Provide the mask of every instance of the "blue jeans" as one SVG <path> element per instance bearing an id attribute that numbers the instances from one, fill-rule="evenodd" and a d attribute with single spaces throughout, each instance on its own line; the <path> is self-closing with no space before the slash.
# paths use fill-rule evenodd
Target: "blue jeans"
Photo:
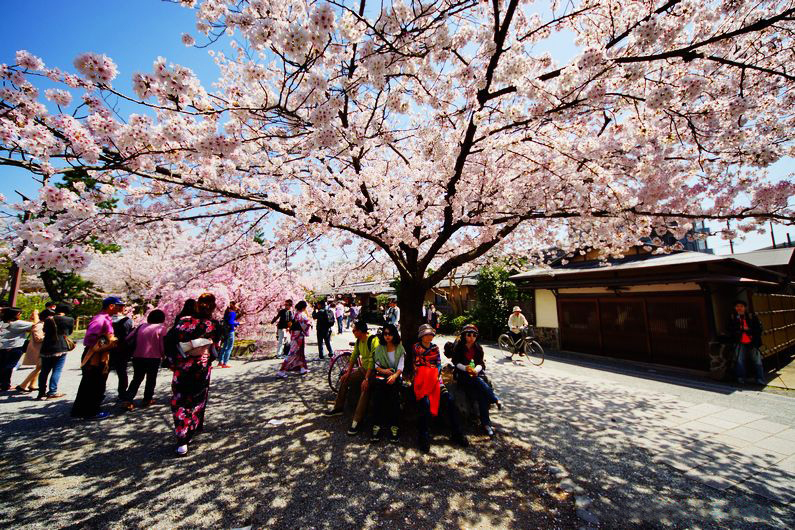
<path id="1" fill-rule="evenodd" d="M 41 356 L 41 370 L 38 383 L 39 387 L 39 396 L 44 396 L 47 385 L 47 379 L 52 371 L 49 384 L 49 390 L 45 393 L 49 396 L 57 394 L 59 380 L 66 361 L 66 354 L 58 356 Z"/>
<path id="2" fill-rule="evenodd" d="M 735 372 L 738 380 L 744 380 L 746 377 L 746 356 L 750 357 L 751 362 L 754 366 L 757 382 L 765 383 L 765 374 L 762 362 L 762 358 L 759 349 L 750 344 L 738 344 L 736 348 L 736 361 Z"/>
<path id="3" fill-rule="evenodd" d="M 338 333 L 341 334 L 342 334 L 343 330 L 343 316 L 340 316 L 336 318 L 338 326 Z"/>
<path id="4" fill-rule="evenodd" d="M 232 350 L 234 346 L 235 334 L 234 330 L 231 330 L 225 338 L 222 350 L 219 357 L 219 364 L 227 364 L 231 356 Z"/>
<path id="5" fill-rule="evenodd" d="M 482 377 L 473 377 L 465 373 L 459 373 L 458 377 L 458 381 L 461 385 L 468 396 L 478 402 L 481 425 L 485 427 L 491 425 L 489 414 L 489 408 L 492 403 L 496 403 L 498 400 L 493 390 Z"/>

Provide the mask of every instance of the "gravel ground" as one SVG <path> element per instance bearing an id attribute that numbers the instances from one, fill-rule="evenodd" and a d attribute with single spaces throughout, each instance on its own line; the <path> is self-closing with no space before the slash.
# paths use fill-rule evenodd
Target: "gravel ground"
<path id="1" fill-rule="evenodd" d="M 0 394 L 0 432 L 4 441 L 0 450 L 0 526 L 18 528 L 88 527 L 93 528 L 178 528 L 197 527 L 342 528 L 405 527 L 428 528 L 542 528 L 582 526 L 571 496 L 563 492 L 528 443 L 507 434 L 494 441 L 473 432 L 468 450 L 450 445 L 442 429 L 436 433 L 431 455 L 425 457 L 414 448 L 414 433 L 407 428 L 399 445 L 370 444 L 363 435 L 353 439 L 344 433 L 348 418 L 325 418 L 320 414 L 332 397 L 325 380 L 325 363 L 312 361 L 310 375 L 285 381 L 273 380 L 276 361 L 235 362 L 232 369 L 214 370 L 205 432 L 198 437 L 187 458 L 175 458 L 168 405 L 169 372 L 161 371 L 157 391 L 158 404 L 149 409 L 115 413 L 104 421 L 73 421 L 67 416 L 79 379 L 77 355 L 71 354 L 60 387 L 69 396 L 65 400 L 37 402 L 28 395 Z M 110 374 L 107 407 L 115 396 L 116 377 Z M 28 373 L 24 369 L 14 376 L 15 384 Z"/>
<path id="2" fill-rule="evenodd" d="M 470 427 L 470 449 L 451 446 L 442 428 L 436 432 L 431 456 L 423 456 L 415 449 L 413 429 L 407 425 L 399 445 L 371 444 L 362 436 L 350 438 L 344 432 L 350 417 L 325 418 L 320 414 L 333 397 L 325 381 L 326 362 L 311 360 L 309 376 L 280 381 L 273 378 L 277 360 L 235 361 L 232 369 L 214 370 L 206 429 L 185 459 L 174 458 L 170 416 L 167 404 L 169 372 L 161 371 L 157 394 L 161 404 L 150 409 L 115 414 L 102 422 L 74 422 L 68 416 L 71 400 L 39 402 L 17 394 L 0 395 L 0 431 L 4 442 L 0 451 L 0 525 L 17 528 L 68 527 L 142 527 L 175 528 L 195 527 L 340 528 L 405 527 L 428 528 L 577 528 L 588 524 L 611 528 L 794 528 L 793 508 L 739 490 L 717 491 L 655 460 L 655 449 L 639 447 L 616 435 L 631 425 L 632 414 L 663 413 L 686 404 L 711 403 L 765 414 L 773 420 L 795 426 L 795 399 L 756 392 L 741 391 L 725 385 L 562 357 L 550 357 L 541 368 L 507 361 L 496 349 L 486 347 L 489 374 L 507 407 L 492 417 L 500 436 L 493 441 Z M 61 389 L 74 397 L 79 379 L 77 356 L 71 355 Z M 349 332 L 334 338 L 335 348 L 345 347 L 352 337 Z M 110 375 L 108 397 L 115 398 L 115 375 Z M 315 359 L 316 345 L 308 346 L 308 358 Z M 14 376 L 14 384 L 28 373 L 23 370 Z"/>

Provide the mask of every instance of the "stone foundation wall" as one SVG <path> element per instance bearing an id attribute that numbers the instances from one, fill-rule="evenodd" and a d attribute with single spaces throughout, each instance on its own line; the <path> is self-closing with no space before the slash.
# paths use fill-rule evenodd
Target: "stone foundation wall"
<path id="1" fill-rule="evenodd" d="M 545 349 L 553 349 L 558 350 L 560 349 L 559 336 L 559 328 L 539 327 L 534 328 L 536 339 Z"/>

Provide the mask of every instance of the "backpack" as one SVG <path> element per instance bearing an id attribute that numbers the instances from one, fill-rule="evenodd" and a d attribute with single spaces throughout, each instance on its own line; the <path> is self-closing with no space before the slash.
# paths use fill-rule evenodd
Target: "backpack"
<path id="1" fill-rule="evenodd" d="M 134 352 L 135 346 L 135 340 L 134 337 L 131 345 L 129 339 L 132 338 L 133 333 L 128 329 L 127 324 L 132 322 L 129 317 L 125 317 L 112 323 L 113 332 L 118 341 L 116 347 L 111 351 L 111 355 L 115 361 L 122 360 L 129 360 Z"/>
<path id="2" fill-rule="evenodd" d="M 368 350 L 371 351 L 373 350 L 373 345 L 372 347 L 373 342 L 377 337 L 376 335 L 372 335 L 368 337 L 367 344 Z"/>

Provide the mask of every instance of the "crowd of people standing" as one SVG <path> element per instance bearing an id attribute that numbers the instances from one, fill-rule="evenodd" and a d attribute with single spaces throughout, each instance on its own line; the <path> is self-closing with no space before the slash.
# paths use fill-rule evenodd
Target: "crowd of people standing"
<path id="1" fill-rule="evenodd" d="M 65 394 L 58 391 L 59 382 L 69 351 L 81 351 L 80 362 L 81 379 L 70 413 L 75 419 L 103 419 L 111 414 L 103 409 L 108 375 L 115 372 L 117 379 L 117 401 L 121 409 L 147 408 L 155 402 L 154 395 L 159 369 L 165 365 L 172 370 L 172 389 L 170 401 L 177 444 L 176 454 L 186 455 L 188 445 L 196 434 L 202 431 L 213 362 L 218 361 L 218 367 L 227 367 L 234 342 L 234 331 L 239 323 L 235 303 L 230 303 L 221 320 L 215 320 L 216 301 L 212 294 L 206 293 L 197 298 L 186 301 L 172 325 L 166 324 L 166 314 L 160 309 L 151 309 L 144 322 L 135 326 L 121 298 L 111 296 L 102 300 L 101 311 L 90 320 L 80 348 L 71 338 L 76 322 L 69 314 L 73 308 L 68 304 L 47 303 L 42 313 L 33 310 L 30 321 L 20 320 L 21 310 L 17 308 L 3 308 L 0 331 L 0 391 L 10 391 L 12 373 L 22 357 L 24 364 L 33 364 L 35 368 L 14 390 L 24 394 L 38 390 L 38 400 L 63 398 Z M 143 397 L 136 407 L 134 401 L 143 383 Z M 133 368 L 132 380 L 127 379 L 130 362 Z"/>

